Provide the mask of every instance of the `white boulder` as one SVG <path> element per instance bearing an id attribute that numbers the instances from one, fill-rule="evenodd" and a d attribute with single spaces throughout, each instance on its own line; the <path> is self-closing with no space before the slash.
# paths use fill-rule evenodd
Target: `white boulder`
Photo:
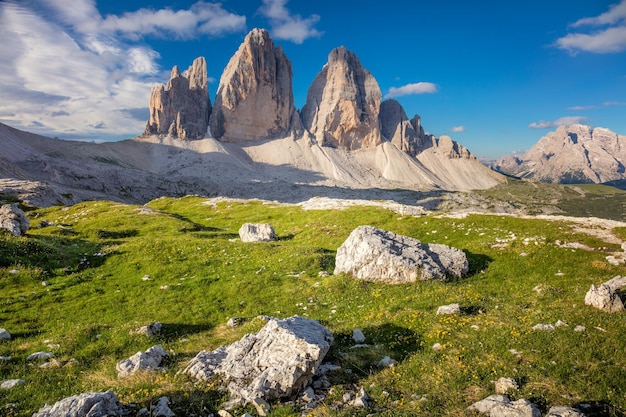
<path id="1" fill-rule="evenodd" d="M 127 414 L 115 394 L 111 391 L 105 392 L 95 392 L 85 393 L 63 399 L 51 406 L 47 404 L 31 417 L 111 417 L 122 416 Z"/>
<path id="2" fill-rule="evenodd" d="M 12 204 L 7 204 L 0 206 L 0 229 L 3 229 L 15 236 L 22 236 L 27 232 L 30 226 L 30 222 L 18 205 L 14 203 Z"/>
<path id="3" fill-rule="evenodd" d="M 143 370 L 151 371 L 156 370 L 160 370 L 162 361 L 170 355 L 163 349 L 161 345 L 156 345 L 143 352 L 139 352 L 127 359 L 117 363 L 116 368 L 119 377 L 123 377 L 131 375 L 138 371 Z"/>
<path id="4" fill-rule="evenodd" d="M 244 223 L 239 230 L 239 235 L 242 242 L 263 242 L 274 241 L 278 239 L 278 238 L 274 231 L 273 227 L 269 224 L 262 224 Z"/>

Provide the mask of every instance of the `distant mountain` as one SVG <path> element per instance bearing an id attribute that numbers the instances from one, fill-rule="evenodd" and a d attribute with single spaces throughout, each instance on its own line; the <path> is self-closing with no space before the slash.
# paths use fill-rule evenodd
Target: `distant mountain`
<path id="1" fill-rule="evenodd" d="M 626 179 L 626 136 L 616 134 L 608 129 L 599 127 L 595 128 L 585 125 L 575 124 L 568 126 L 563 126 L 541 138 L 534 146 L 521 157 L 507 156 L 500 159 L 492 167 L 497 170 L 508 175 L 544 182 L 559 183 L 602 183 L 618 181 Z"/>

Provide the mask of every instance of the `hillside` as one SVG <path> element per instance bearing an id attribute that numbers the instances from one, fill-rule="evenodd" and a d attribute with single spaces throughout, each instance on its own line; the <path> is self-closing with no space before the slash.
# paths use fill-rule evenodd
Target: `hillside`
<path id="1" fill-rule="evenodd" d="M 103 201 L 29 211 L 32 230 L 23 238 L 0 233 L 0 321 L 13 338 L 0 342 L 0 368 L 0 381 L 20 377 L 24 384 L 0 392 L 0 415 L 27 417 L 43 406 L 82 392 L 113 390 L 123 403 L 151 409 L 162 395 L 167 396 L 176 415 L 214 416 L 226 395 L 213 383 L 200 383 L 179 373 L 196 353 L 237 340 L 264 325 L 257 315 L 288 317 L 296 314 L 321 321 L 336 338 L 325 361 L 341 367 L 328 375 L 327 398 L 306 412 L 316 416 L 347 416 L 373 414 L 385 416 L 451 416 L 464 414 L 467 406 L 494 393 L 494 381 L 501 377 L 514 378 L 521 386 L 509 394 L 534 401 L 543 413 L 555 405 L 576 406 L 590 416 L 621 416 L 626 409 L 624 359 L 626 328 L 622 313 L 609 314 L 584 305 L 583 299 L 591 284 L 598 284 L 620 274 L 624 267 L 607 262 L 608 254 L 624 259 L 621 243 L 626 237 L 626 224 L 572 219 L 536 219 L 489 215 L 403 215 L 376 207 L 354 207 L 341 210 L 309 210 L 293 205 L 188 197 L 180 199 L 160 198 L 142 207 Z M 332 276 L 336 250 L 354 228 L 364 223 L 429 242 L 461 247 L 469 259 L 470 275 L 461 279 L 387 286 L 359 281 L 343 274 Z M 165 371 L 117 378 L 115 363 L 158 343 L 171 355 Z M 244 222 L 272 222 L 280 240 L 267 243 L 241 243 L 236 232 Z M 362 410 L 344 404 L 343 396 L 364 386 L 372 404 Z M 303 403 L 273 402 L 270 416 L 297 416 Z M 161 333 L 151 339 L 128 332 L 155 321 L 162 323 Z M 28 361 L 26 357 L 36 351 L 53 352 L 51 365 Z M 460 303 L 460 315 L 436 315 L 439 306 Z M 351 333 L 358 327 L 366 337 L 365 346 L 355 348 Z M 559 320 L 568 324 L 550 330 L 532 330 L 536 324 L 556 324 Z M 386 355 L 398 362 L 393 368 L 376 365 Z M 230 317 L 241 317 L 244 324 L 235 328 L 225 325 Z M 234 410 L 234 415 L 257 412 L 251 406 Z"/>

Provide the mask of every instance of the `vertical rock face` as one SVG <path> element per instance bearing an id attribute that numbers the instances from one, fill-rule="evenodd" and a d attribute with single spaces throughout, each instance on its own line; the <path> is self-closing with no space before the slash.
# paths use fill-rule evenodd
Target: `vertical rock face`
<path id="1" fill-rule="evenodd" d="M 409 120 L 401 104 L 395 100 L 391 99 L 381 102 L 380 112 L 381 132 L 384 138 L 394 144 L 397 148 L 410 155 L 415 156 L 422 151 L 434 145 L 432 139 L 424 133 L 419 115 L 415 115 L 413 119 Z"/>
<path id="2" fill-rule="evenodd" d="M 309 89 L 306 103 L 301 112 L 304 127 L 312 133 L 322 145 L 331 146 L 351 150 L 374 147 L 383 142 L 380 130 L 379 114 L 382 97 L 379 85 L 370 72 L 363 68 L 357 56 L 343 47 L 333 49 L 329 55 L 327 63 L 316 77 Z"/>
<path id="3" fill-rule="evenodd" d="M 225 142 L 241 142 L 266 139 L 300 128 L 299 116 L 295 109 L 292 87 L 292 67 L 280 46 L 276 48 L 267 31 L 263 29 L 253 29 L 246 37 L 238 50 L 229 62 L 221 77 L 213 111 L 210 121 L 212 136 Z"/>
<path id="4" fill-rule="evenodd" d="M 190 68 L 182 74 L 176 65 L 172 70 L 171 76 L 166 86 L 160 85 L 152 88 L 149 106 L 150 116 L 144 134 L 149 135 L 153 134 L 168 135 L 182 139 L 195 139 L 204 137 L 207 131 L 209 116 L 211 112 L 211 105 L 208 93 L 208 81 L 206 63 L 204 57 L 200 57 L 195 60 Z"/>

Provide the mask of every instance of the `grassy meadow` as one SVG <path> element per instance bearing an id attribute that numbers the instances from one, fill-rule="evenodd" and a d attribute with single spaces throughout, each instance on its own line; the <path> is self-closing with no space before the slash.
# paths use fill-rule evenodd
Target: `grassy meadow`
<path id="1" fill-rule="evenodd" d="M 22 378 L 26 384 L 0 392 L 0 416 L 29 416 L 44 405 L 81 392 L 113 390 L 123 403 L 148 408 L 166 394 L 177 416 L 209 416 L 228 397 L 216 383 L 201 383 L 177 373 L 202 349 L 216 349 L 262 327 L 257 315 L 288 317 L 296 314 L 318 320 L 331 330 L 336 340 L 326 359 L 343 367 L 329 375 L 333 387 L 325 403 L 310 413 L 315 416 L 411 416 L 466 416 L 465 407 L 494 393 L 494 381 L 501 377 L 515 378 L 521 385 L 511 396 L 530 399 L 545 412 L 552 406 L 589 404 L 587 415 L 623 416 L 626 408 L 626 323 L 624 313 L 610 315 L 584 305 L 584 297 L 591 284 L 597 284 L 624 273 L 624 266 L 612 266 L 604 258 L 620 246 L 574 231 L 569 223 L 488 215 L 454 218 L 432 215 L 412 217 L 373 207 L 310 211 L 291 206 L 225 201 L 209 204 L 204 197 L 160 198 L 143 207 L 102 201 L 28 211 L 32 226 L 25 238 L 0 233 L 0 327 L 9 330 L 13 339 L 0 343 L 0 356 L 11 356 L 11 361 L 0 361 L 0 380 Z M 344 275 L 333 276 L 335 251 L 355 227 L 366 224 L 413 237 L 427 243 L 443 243 L 466 251 L 470 262 L 470 275 L 463 279 L 392 286 L 361 282 Z M 171 354 L 167 371 L 116 378 L 115 363 L 159 343 Z M 269 243 L 241 243 L 237 231 L 244 222 L 272 223 L 280 240 Z M 334 408 L 344 391 L 363 386 L 374 402 L 370 409 Z M 43 368 L 25 358 L 35 351 L 55 352 L 55 366 Z M 153 339 L 128 333 L 155 320 L 163 323 L 163 331 Z M 272 416 L 301 415 L 299 410 L 289 404 L 273 404 Z M 462 315 L 436 316 L 437 306 L 459 302 Z M 368 347 L 352 349 L 351 334 L 355 328 L 363 329 Z M 568 324 L 549 332 L 531 330 L 537 323 L 554 324 L 560 319 Z M 396 367 L 382 369 L 376 365 L 385 355 L 399 361 Z M 570 249 L 556 242 L 580 242 L 595 250 Z M 244 317 L 245 323 L 234 330 L 225 324 L 230 317 Z M 626 240 L 626 230 L 616 229 L 614 233 Z M 587 328 L 582 332 L 573 331 L 578 324 Z M 432 350 L 434 343 L 442 344 L 442 350 Z"/>

